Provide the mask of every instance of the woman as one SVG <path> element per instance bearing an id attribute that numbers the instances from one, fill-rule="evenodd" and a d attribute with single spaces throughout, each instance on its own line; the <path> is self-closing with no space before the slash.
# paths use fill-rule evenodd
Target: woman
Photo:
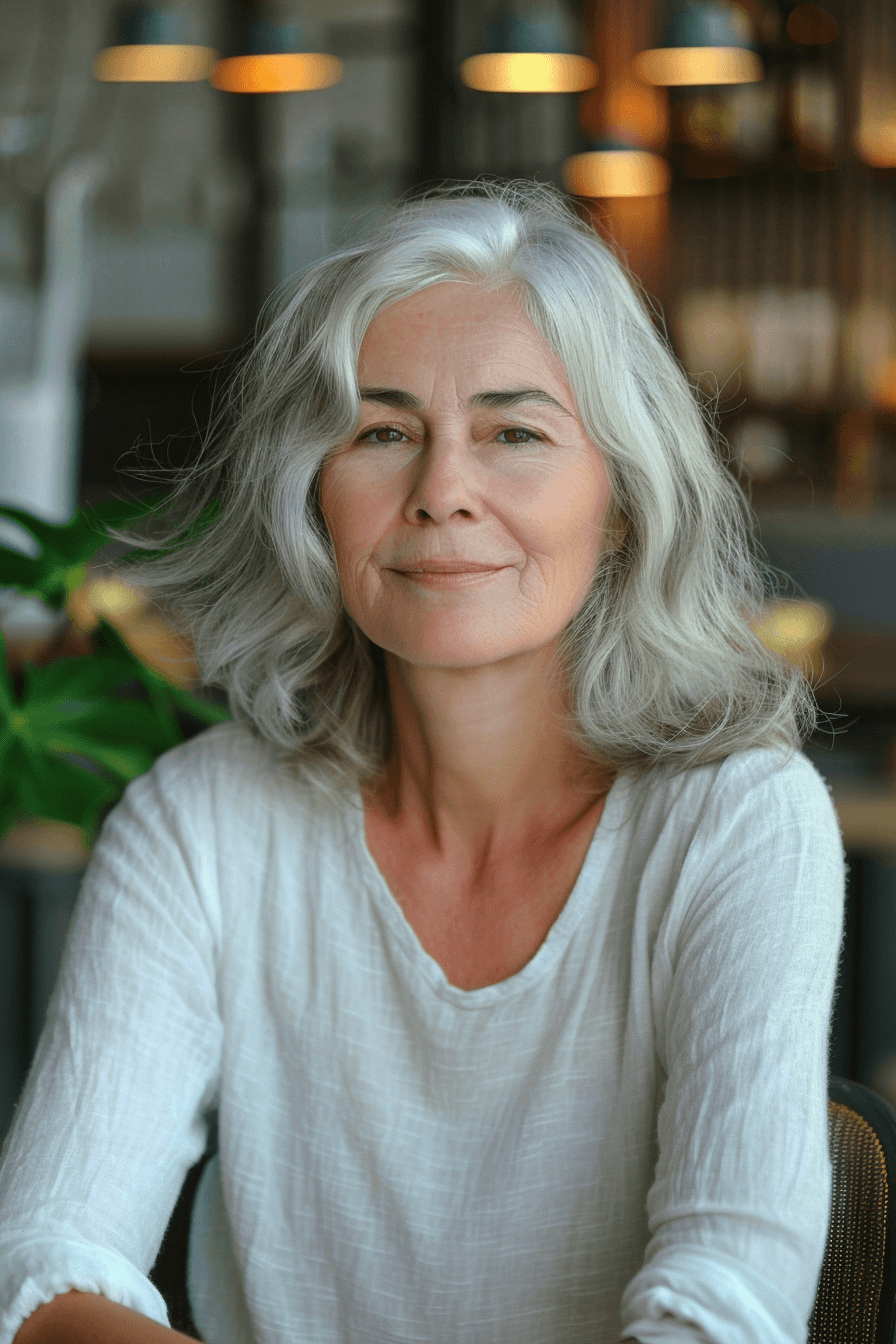
<path id="1" fill-rule="evenodd" d="M 162 554 L 143 571 L 189 623 L 206 680 L 227 686 L 235 718 L 164 756 L 110 815 L 90 865 L 50 1013 L 6 1154 L 2 1188 L 2 1343 L 164 1340 L 165 1306 L 147 1277 L 181 1183 L 217 1114 L 220 1151 L 204 1170 L 192 1221 L 189 1278 L 194 1317 L 207 1344 L 382 1341 L 796 1344 L 805 1337 L 827 1232 L 826 1043 L 842 916 L 844 856 L 827 788 L 798 747 L 812 720 L 812 696 L 800 673 L 765 652 L 746 623 L 761 601 L 763 574 L 749 547 L 749 508 L 718 458 L 685 380 L 614 257 L 547 187 L 463 186 L 399 208 L 365 240 L 315 267 L 269 323 L 237 382 L 232 427 L 206 455 L 152 535 Z"/>

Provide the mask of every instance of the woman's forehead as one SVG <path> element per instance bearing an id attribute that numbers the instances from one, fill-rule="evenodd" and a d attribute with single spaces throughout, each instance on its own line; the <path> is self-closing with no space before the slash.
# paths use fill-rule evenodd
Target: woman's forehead
<path id="1" fill-rule="evenodd" d="M 380 310 L 372 320 L 365 336 L 396 326 L 419 325 L 485 324 L 504 323 L 525 326 L 531 324 L 516 287 L 509 283 L 497 288 L 488 288 L 474 281 L 459 278 L 433 284 L 389 304 Z"/>
<path id="2" fill-rule="evenodd" d="M 568 389 L 568 380 L 561 362 L 529 318 L 516 291 L 510 286 L 488 290 L 467 282 L 449 280 L 387 305 L 371 322 L 361 346 L 358 371 L 361 384 L 381 381 L 393 368 L 396 372 L 430 369 L 446 371 L 448 367 L 464 373 L 465 377 L 502 373 L 505 379 L 549 379 L 557 388 Z"/>

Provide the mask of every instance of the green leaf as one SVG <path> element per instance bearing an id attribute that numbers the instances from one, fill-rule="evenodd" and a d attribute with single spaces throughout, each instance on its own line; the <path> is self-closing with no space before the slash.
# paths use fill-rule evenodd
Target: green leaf
<path id="1" fill-rule="evenodd" d="M 150 751 L 152 760 L 169 746 L 165 724 L 161 724 L 153 706 L 137 700 L 119 698 L 111 702 L 82 702 L 62 703 L 55 712 L 49 707 L 31 710 L 32 718 L 36 726 L 40 725 L 41 741 L 62 733 L 75 733 L 82 739 L 82 745 L 71 749 L 86 752 L 88 741 L 104 747 L 122 744 L 128 748 L 132 745 Z"/>
<path id="2" fill-rule="evenodd" d="M 120 796 L 123 784 L 149 768 L 160 753 L 184 740 L 176 710 L 183 711 L 208 724 L 228 719 L 228 711 L 170 683 L 135 654 L 114 627 L 103 620 L 94 638 L 94 652 L 86 656 L 59 658 L 43 667 L 25 664 L 21 695 L 17 696 L 5 658 L 5 648 L 0 635 L 0 834 L 19 816 L 47 817 L 77 825 L 90 837 L 103 810 Z M 66 585 L 76 583 L 83 574 L 81 557 L 107 540 L 95 524 L 117 526 L 153 506 L 145 502 L 136 506 L 112 502 L 94 511 L 92 523 L 84 516 L 61 528 L 34 520 L 19 510 L 0 508 L 0 514 L 24 524 L 46 548 L 38 562 L 14 552 L 5 558 L 28 562 L 28 590 L 60 604 L 66 598 Z M 128 683 L 142 686 L 149 702 L 126 695 Z M 207 523 L 218 508 L 210 505 L 194 528 Z M 0 585 L 5 552 L 0 547 Z"/>
<path id="3" fill-rule="evenodd" d="M 107 500 L 84 510 L 85 517 L 94 528 L 98 528 L 106 535 L 109 528 L 118 528 L 143 516 L 156 509 L 165 497 L 159 493 L 155 493 L 139 501 Z"/>
<path id="4" fill-rule="evenodd" d="M 0 713 L 11 710 L 15 702 L 15 693 L 8 665 L 5 640 L 0 631 Z"/>
<path id="5" fill-rule="evenodd" d="M 89 832 L 94 830 L 100 811 L 120 796 L 121 788 L 119 783 L 87 771 L 69 762 L 48 754 L 40 757 L 25 752 L 26 762 L 18 792 L 19 809 L 21 814 L 61 821 L 76 825 Z"/>
<path id="6" fill-rule="evenodd" d="M 16 523 L 26 530 L 41 547 L 42 551 L 49 551 L 61 558 L 67 553 L 59 544 L 59 539 L 78 523 L 80 511 L 71 522 L 62 524 L 51 523 L 28 512 L 9 505 L 0 505 L 0 515 Z"/>
<path id="7" fill-rule="evenodd" d="M 27 767 L 25 757 L 19 745 L 10 735 L 10 746 L 4 762 L 4 768 L 0 778 L 0 834 L 4 833 L 21 814 L 20 794 L 19 785 Z"/>
<path id="8" fill-rule="evenodd" d="M 133 652 L 115 627 L 103 618 L 93 636 L 94 649 L 98 652 L 110 656 L 114 655 L 131 666 L 133 670 L 131 675 L 136 676 L 149 670 L 146 666 Z"/>
<path id="9" fill-rule="evenodd" d="M 167 685 L 163 682 L 144 678 L 143 683 L 147 691 L 153 711 L 160 726 L 163 726 L 168 738 L 167 745 L 171 746 L 175 745 L 183 740 L 183 734 L 169 694 Z"/>
<path id="10" fill-rule="evenodd" d="M 168 717 L 142 701 L 114 694 L 122 679 L 121 662 L 113 656 L 106 659 L 90 657 L 61 660 L 44 668 L 27 667 L 23 698 L 15 711 L 22 722 L 17 731 L 22 741 L 32 749 L 77 752 L 91 758 L 129 779 L 149 767 L 158 754 L 183 739 L 175 720 L 173 735 Z"/>
<path id="11" fill-rule="evenodd" d="M 119 527 L 145 514 L 155 507 L 162 497 L 157 494 L 148 500 L 127 502 L 110 500 L 88 509 L 80 509 L 71 521 L 63 524 L 50 523 L 18 508 L 0 505 L 0 515 L 22 526 L 41 547 L 39 557 L 27 557 L 10 547 L 0 547 L 0 586 L 13 587 L 39 596 L 50 605 L 60 606 L 84 578 L 84 563 L 109 543 L 108 527 Z"/>
<path id="12" fill-rule="evenodd" d="M 133 656 L 126 658 L 117 651 L 104 652 L 60 658 L 42 667 L 26 663 L 23 672 L 23 700 L 30 704 L 54 705 L 62 701 L 90 700 L 98 697 L 111 698 L 120 687 L 138 676 L 141 665 Z"/>
<path id="13" fill-rule="evenodd" d="M 173 701 L 178 708 L 209 724 L 213 724 L 231 720 L 231 715 L 228 708 L 203 699 L 188 690 L 178 687 L 170 687 L 169 692 Z"/>
<path id="14" fill-rule="evenodd" d="M 135 672 L 149 693 L 152 702 L 160 715 L 169 719 L 176 728 L 176 741 L 182 740 L 182 735 L 174 713 L 175 707 L 210 725 L 231 719 L 229 709 L 205 700 L 188 689 L 174 685 L 154 669 L 148 666 L 131 654 L 136 667 Z M 115 629 L 104 622 L 100 629 L 96 643 L 111 651 L 117 648 L 128 648 Z"/>
<path id="15" fill-rule="evenodd" d="M 26 511 L 9 506 L 0 505 L 0 514 L 23 527 L 40 545 L 44 551 L 53 553 L 61 560 L 77 563 L 83 562 L 109 542 L 108 527 L 118 527 L 151 511 L 161 500 L 162 496 L 157 494 L 150 498 L 138 501 L 107 500 L 91 507 L 79 509 L 71 520 L 65 523 L 50 523 Z"/>
<path id="16" fill-rule="evenodd" d="M 11 754 L 14 748 L 16 741 L 15 735 L 8 729 L 0 729 L 0 779 L 4 778 L 4 772 L 7 768 Z"/>
<path id="17" fill-rule="evenodd" d="M 183 734 L 175 714 L 170 692 L 172 688 L 168 682 L 144 663 L 133 653 L 115 628 L 103 620 L 94 638 L 95 647 L 107 657 L 126 659 L 129 665 L 129 675 L 140 682 L 147 693 L 164 741 L 163 749 L 176 745 L 183 740 Z"/>
<path id="18" fill-rule="evenodd" d="M 128 781 L 145 772 L 152 766 L 157 753 L 136 744 L 105 743 L 88 734 L 80 733 L 68 727 L 63 727 L 54 733 L 48 734 L 43 743 L 47 751 L 56 755 L 78 755 L 86 757 L 119 778 Z"/>
<path id="19" fill-rule="evenodd" d="M 0 797 L 0 838 L 6 833 L 18 818 L 18 811 L 14 799 L 10 798 Z"/>
<path id="20" fill-rule="evenodd" d="M 5 546 L 0 546 L 0 587 L 10 587 L 25 590 L 34 590 L 42 581 L 46 567 L 41 559 L 25 555 L 21 552 Z"/>

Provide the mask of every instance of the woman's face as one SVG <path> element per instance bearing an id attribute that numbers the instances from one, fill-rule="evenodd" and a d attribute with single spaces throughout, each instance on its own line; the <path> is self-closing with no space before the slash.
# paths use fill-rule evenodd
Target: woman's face
<path id="1" fill-rule="evenodd" d="M 487 293 L 470 284 L 447 281 L 385 308 L 371 323 L 361 347 L 358 370 L 362 398 L 360 420 L 352 439 L 328 459 L 321 477 L 321 505 L 335 550 L 346 610 L 375 645 L 417 666 L 461 668 L 485 665 L 553 644 L 583 603 L 604 541 L 603 524 L 609 504 L 609 483 L 601 456 L 582 424 L 564 370 L 509 289 Z"/>

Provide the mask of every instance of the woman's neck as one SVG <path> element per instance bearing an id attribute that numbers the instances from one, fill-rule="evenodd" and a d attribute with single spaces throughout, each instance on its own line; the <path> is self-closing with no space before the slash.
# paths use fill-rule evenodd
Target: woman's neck
<path id="1" fill-rule="evenodd" d="M 607 789 L 611 778 L 585 757 L 570 735 L 562 688 L 551 674 L 552 649 L 543 649 L 502 662 L 472 669 L 419 668 L 386 654 L 394 727 L 392 752 L 380 785 L 371 793 L 371 801 L 393 818 L 400 818 L 438 849 L 446 852 L 458 844 L 494 854 L 573 827 Z"/>

